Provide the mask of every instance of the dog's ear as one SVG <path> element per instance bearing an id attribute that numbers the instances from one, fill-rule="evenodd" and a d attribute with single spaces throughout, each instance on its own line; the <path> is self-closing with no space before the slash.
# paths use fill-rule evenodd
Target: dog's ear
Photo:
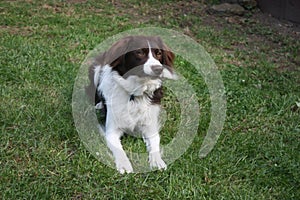
<path id="1" fill-rule="evenodd" d="M 160 47 L 163 53 L 162 56 L 162 64 L 163 64 L 165 69 L 163 70 L 162 75 L 163 78 L 171 79 L 176 80 L 178 79 L 178 77 L 174 71 L 174 66 L 175 55 L 166 44 L 162 41 L 160 37 L 157 37 L 158 40 L 160 44 Z"/>
<path id="2" fill-rule="evenodd" d="M 162 64 L 166 65 L 173 69 L 173 67 L 175 56 L 173 52 L 165 45 L 164 44 L 163 57 L 163 62 Z"/>
<path id="3" fill-rule="evenodd" d="M 132 39 L 131 35 L 127 37 L 123 38 L 118 41 L 112 45 L 112 46 L 105 54 L 105 63 L 110 64 L 111 67 L 117 67 L 118 65 L 122 65 L 123 61 L 124 61 L 124 57 L 128 50 L 128 47 L 129 43 Z"/>

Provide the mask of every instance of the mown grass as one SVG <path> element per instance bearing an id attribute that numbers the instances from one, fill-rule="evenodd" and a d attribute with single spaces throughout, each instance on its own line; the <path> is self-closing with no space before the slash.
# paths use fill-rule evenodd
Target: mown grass
<path id="1" fill-rule="evenodd" d="M 162 5 L 154 0 L 148 3 L 131 2 L 114 4 L 104 1 L 20 1 L 1 1 L 0 6 L 0 81 L 1 85 L 0 114 L 1 135 L 0 148 L 0 198 L 5 199 L 190 199 L 300 199 L 299 186 L 299 138 L 300 130 L 299 121 L 300 107 L 296 104 L 300 102 L 299 49 L 299 39 L 280 34 L 270 28 L 250 20 L 239 24 L 229 24 L 222 18 L 215 18 L 212 24 L 205 23 L 205 15 L 186 11 L 185 15 L 171 7 L 177 4 L 168 1 Z M 197 136 L 187 152 L 168 167 L 168 171 L 125 175 L 120 175 L 114 170 L 98 162 L 85 148 L 78 136 L 73 122 L 71 106 L 73 86 L 78 69 L 89 51 L 106 38 L 124 30 L 152 25 L 168 27 L 179 31 L 188 26 L 190 35 L 206 48 L 214 59 L 222 75 L 226 89 L 227 101 L 227 117 L 223 132 L 214 150 L 205 159 L 199 159 L 198 153 L 209 122 L 209 95 L 201 77 L 187 72 L 187 76 L 196 89 L 200 105 L 206 115 L 201 116 L 201 121 Z M 178 67 L 188 67 L 187 63 L 177 61 Z M 223 26 L 217 28 L 213 24 L 218 23 Z"/>

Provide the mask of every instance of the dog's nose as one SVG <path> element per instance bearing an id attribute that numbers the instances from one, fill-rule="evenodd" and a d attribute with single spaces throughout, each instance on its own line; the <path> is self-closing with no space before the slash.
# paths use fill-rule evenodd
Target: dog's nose
<path id="1" fill-rule="evenodd" d="M 164 68 L 160 65 L 154 65 L 152 66 L 151 67 L 151 68 L 155 75 L 160 75 L 162 73 L 163 69 Z"/>

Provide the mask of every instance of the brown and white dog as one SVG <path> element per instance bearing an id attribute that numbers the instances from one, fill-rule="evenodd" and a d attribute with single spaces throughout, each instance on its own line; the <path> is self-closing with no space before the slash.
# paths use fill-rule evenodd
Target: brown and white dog
<path id="1" fill-rule="evenodd" d="M 135 132 L 140 132 L 146 145 L 149 156 L 149 163 L 151 168 L 166 169 L 167 166 L 161 157 L 160 150 L 159 121 L 160 103 L 163 96 L 162 87 L 162 83 L 163 79 L 177 79 L 176 75 L 173 70 L 174 55 L 159 37 L 139 36 L 128 36 L 118 41 L 107 51 L 95 58 L 95 64 L 91 67 L 89 77 L 91 82 L 87 89 L 89 95 L 95 97 L 95 102 L 96 108 L 105 110 L 106 117 L 105 128 L 105 138 L 108 146 L 114 157 L 117 170 L 121 173 L 128 173 L 133 172 L 132 166 L 122 147 L 121 140 L 122 135 L 126 132 L 128 134 Z"/>

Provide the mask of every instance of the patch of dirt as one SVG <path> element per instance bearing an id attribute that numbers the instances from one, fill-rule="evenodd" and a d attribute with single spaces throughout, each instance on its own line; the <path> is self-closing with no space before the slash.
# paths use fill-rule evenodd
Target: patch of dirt
<path id="1" fill-rule="evenodd" d="M 69 16 L 74 16 L 75 14 L 75 9 L 72 7 L 67 7 L 62 4 L 55 4 L 51 5 L 47 4 L 43 4 L 40 8 L 51 12 L 54 14 L 58 14 L 57 13 L 61 14 L 62 13 L 66 16 L 71 17 Z"/>
<path id="2" fill-rule="evenodd" d="M 85 3 L 89 0 L 66 0 L 67 3 Z"/>
<path id="3" fill-rule="evenodd" d="M 262 24 L 266 26 L 270 27 L 275 30 L 276 30 L 282 34 L 289 35 L 287 36 L 293 37 L 296 39 L 300 39 L 300 24 L 296 24 L 285 20 L 280 20 L 273 17 L 271 15 L 265 14 L 261 12 L 257 12 L 253 17 L 255 19 L 256 19 Z"/>
<path id="4" fill-rule="evenodd" d="M 0 34 L 3 30 L 3 32 L 7 32 L 13 35 L 18 35 L 27 36 L 32 34 L 34 30 L 33 31 L 33 27 L 29 26 L 23 27 L 10 26 L 2 25 L 4 26 L 0 26 Z"/>

